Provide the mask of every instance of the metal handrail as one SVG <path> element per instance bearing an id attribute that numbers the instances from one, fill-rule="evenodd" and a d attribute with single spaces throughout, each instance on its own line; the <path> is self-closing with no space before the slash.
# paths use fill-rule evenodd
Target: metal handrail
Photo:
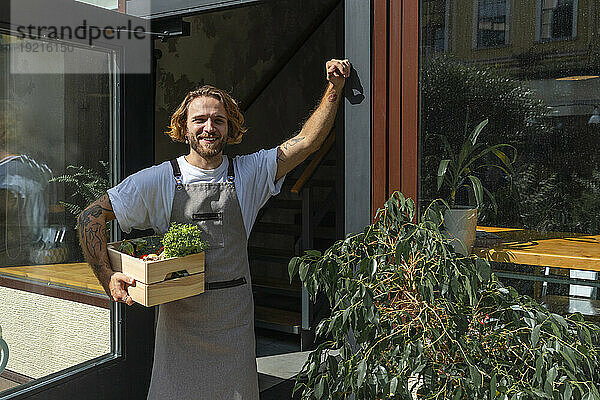
<path id="1" fill-rule="evenodd" d="M 309 181 L 316 170 L 326 155 L 333 145 L 335 141 L 335 131 L 333 128 L 329 135 L 319 150 L 315 155 L 296 182 L 290 191 L 295 194 L 299 194 L 305 184 Z"/>

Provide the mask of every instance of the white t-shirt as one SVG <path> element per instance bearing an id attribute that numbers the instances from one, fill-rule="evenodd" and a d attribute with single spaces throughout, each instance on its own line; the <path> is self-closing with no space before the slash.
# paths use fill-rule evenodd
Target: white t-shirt
<path id="1" fill-rule="evenodd" d="M 171 164 L 167 161 L 155 166 L 149 167 L 131 175 L 116 186 L 107 191 L 117 220 L 122 230 L 127 233 L 133 228 L 144 230 L 152 228 L 158 235 L 166 232 L 169 226 L 173 199 L 176 185 Z M 248 237 L 259 210 L 271 196 L 278 194 L 284 181 L 284 177 L 275 182 L 277 167 L 277 147 L 269 150 L 261 150 L 252 154 L 234 157 L 234 168 L 235 178 L 234 183 L 241 209 L 244 224 Z M 226 182 L 229 160 L 224 154 L 221 166 L 211 170 L 204 170 L 189 164 L 182 155 L 177 159 L 184 184 Z"/>

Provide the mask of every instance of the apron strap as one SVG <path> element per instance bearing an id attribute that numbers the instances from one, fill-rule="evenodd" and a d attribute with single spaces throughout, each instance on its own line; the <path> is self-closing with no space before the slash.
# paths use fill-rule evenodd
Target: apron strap
<path id="1" fill-rule="evenodd" d="M 183 187 L 182 176 L 180 168 L 178 164 L 177 159 L 172 159 L 170 161 L 172 168 L 174 177 L 176 181 L 176 189 L 180 191 Z"/>
<path id="2" fill-rule="evenodd" d="M 228 161 L 229 161 L 227 177 L 228 182 L 234 182 L 235 174 L 234 172 L 233 159 L 229 159 Z"/>

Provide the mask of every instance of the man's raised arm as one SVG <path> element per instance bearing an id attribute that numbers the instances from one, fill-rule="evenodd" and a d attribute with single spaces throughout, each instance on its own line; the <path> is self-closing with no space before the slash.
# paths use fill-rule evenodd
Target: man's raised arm
<path id="1" fill-rule="evenodd" d="M 326 66 L 327 79 L 329 83 L 319 105 L 306 122 L 301 130 L 299 134 L 280 145 L 277 151 L 277 167 L 276 180 L 280 179 L 307 158 L 308 156 L 319 148 L 326 138 L 333 125 L 345 82 L 345 78 L 349 76 L 350 72 L 350 64 L 348 60 L 334 60 L 327 61 Z"/>
<path id="2" fill-rule="evenodd" d="M 80 243 L 85 257 L 99 281 L 102 285 L 106 293 L 116 301 L 126 302 L 129 305 L 133 304 L 133 300 L 128 296 L 127 287 L 135 283 L 133 279 L 121 273 L 112 271 L 110 264 L 107 249 L 106 223 L 116 218 L 112 208 L 108 194 L 105 194 L 87 207 L 78 217 L 78 228 Z"/>

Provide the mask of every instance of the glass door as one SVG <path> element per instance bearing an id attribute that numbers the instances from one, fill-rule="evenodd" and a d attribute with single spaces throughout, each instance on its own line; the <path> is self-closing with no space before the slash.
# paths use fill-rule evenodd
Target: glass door
<path id="1" fill-rule="evenodd" d="M 143 21 L 74 1 L 59 1 L 54 4 L 38 1 L 13 1 L 5 11 L 0 32 L 0 330 L 0 398 L 12 398 L 39 393 L 39 398 L 51 398 L 46 392 L 51 386 L 55 392 L 85 394 L 108 384 L 93 370 L 103 367 L 105 372 L 125 362 L 126 325 L 127 315 L 150 322 L 142 343 L 151 339 L 151 319 L 147 310 L 124 310 L 110 301 L 82 256 L 75 227 L 77 214 L 113 186 L 127 170 L 136 169 L 152 164 L 152 151 L 147 155 L 128 152 L 141 131 L 130 131 L 126 122 L 135 116 L 151 121 L 152 115 L 141 115 L 152 109 L 144 101 L 152 98 L 149 57 L 150 41 Z M 115 224 L 108 229 L 108 241 L 120 238 Z M 72 380 L 78 377 L 89 383 L 75 389 Z M 134 90 L 142 100 L 125 95 Z M 115 398 L 104 390 L 102 398 Z M 151 356 L 151 345 L 146 348 L 146 356 Z M 148 59 L 139 56 L 147 51 Z"/>

